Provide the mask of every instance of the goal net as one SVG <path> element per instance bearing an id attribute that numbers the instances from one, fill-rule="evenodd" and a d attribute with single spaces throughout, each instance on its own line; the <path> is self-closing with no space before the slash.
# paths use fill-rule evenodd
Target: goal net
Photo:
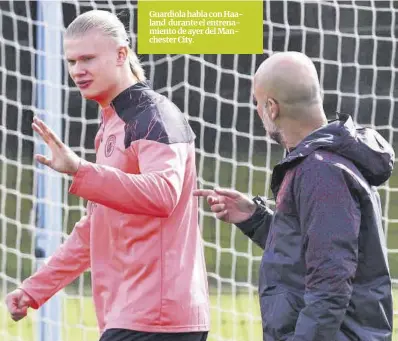
<path id="1" fill-rule="evenodd" d="M 323 89 L 325 110 L 331 120 L 339 112 L 350 113 L 357 123 L 375 128 L 395 147 L 398 125 L 397 102 L 398 94 L 397 17 L 398 7 L 395 1 L 281 1 L 264 1 L 264 55 L 139 55 L 150 82 L 155 90 L 171 99 L 187 116 L 196 134 L 198 186 L 209 188 L 219 186 L 236 189 L 248 195 L 270 196 L 270 178 L 273 166 L 284 156 L 284 151 L 266 137 L 252 100 L 252 76 L 259 65 L 271 52 L 292 50 L 306 53 L 314 62 L 318 70 Z M 95 161 L 94 139 L 99 123 L 98 109 L 96 105 L 83 99 L 68 77 L 62 58 L 61 43 L 50 35 L 63 31 L 76 15 L 91 9 L 105 9 L 118 13 L 135 41 L 136 31 L 137 6 L 135 1 L 62 1 L 61 11 L 48 22 L 44 22 L 36 1 L 0 1 L 0 239 L 0 340 L 34 340 L 41 341 L 98 340 L 96 321 L 90 295 L 90 272 L 85 273 L 37 312 L 30 311 L 29 317 L 15 325 L 7 314 L 3 298 L 38 267 L 41 255 L 53 252 L 60 238 L 66 238 L 85 209 L 85 202 L 67 194 L 70 178 L 52 173 L 38 166 L 32 158 L 34 149 L 43 147 L 30 127 L 33 115 L 40 115 L 54 126 L 64 141 L 86 160 Z M 208 339 L 241 341 L 262 339 L 260 312 L 257 294 L 258 272 L 262 251 L 234 227 L 216 220 L 204 201 L 200 201 L 200 223 L 202 227 L 211 297 L 211 314 L 212 328 Z M 383 221 L 387 238 L 391 272 L 394 282 L 398 283 L 398 174 L 395 170 L 390 180 L 379 188 L 383 206 Z M 60 332 L 60 338 L 46 334 L 44 326 L 50 326 L 50 332 Z M 47 31 L 46 42 L 39 34 Z"/>

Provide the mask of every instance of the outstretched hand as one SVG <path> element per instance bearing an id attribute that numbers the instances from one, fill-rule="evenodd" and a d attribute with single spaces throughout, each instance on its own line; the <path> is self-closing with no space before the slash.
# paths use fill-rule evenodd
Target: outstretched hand
<path id="1" fill-rule="evenodd" d="M 222 189 L 208 190 L 200 189 L 194 191 L 192 195 L 196 196 L 205 197 L 211 208 L 212 212 L 216 213 L 216 218 L 229 223 L 238 224 L 250 218 L 256 210 L 256 204 L 251 200 L 241 193 L 237 191 L 228 189 Z"/>
<path id="2" fill-rule="evenodd" d="M 35 155 L 35 159 L 39 162 L 51 168 L 56 171 L 63 173 L 71 174 L 72 175 L 76 173 L 80 163 L 80 158 L 67 146 L 58 138 L 55 134 L 43 121 L 34 116 L 32 126 L 33 130 L 38 133 L 50 149 L 53 157 L 49 159 L 42 155 L 38 154 Z"/>

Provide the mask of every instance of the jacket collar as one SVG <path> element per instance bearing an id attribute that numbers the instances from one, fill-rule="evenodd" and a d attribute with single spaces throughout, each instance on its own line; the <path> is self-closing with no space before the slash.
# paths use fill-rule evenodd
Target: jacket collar
<path id="1" fill-rule="evenodd" d="M 338 114 L 337 118 L 328 122 L 328 125 L 322 127 L 312 132 L 306 137 L 294 148 L 274 167 L 271 183 L 271 189 L 275 197 L 276 197 L 279 188 L 288 169 L 293 167 L 299 163 L 305 158 L 316 150 L 322 148 L 328 148 L 328 146 L 336 145 L 336 140 L 345 130 L 347 133 L 355 130 L 355 125 L 350 115 L 346 114 Z M 345 128 L 342 130 L 342 126 Z"/>
<path id="2" fill-rule="evenodd" d="M 139 104 L 143 91 L 150 90 L 149 86 L 144 82 L 138 82 L 123 91 L 113 99 L 110 105 L 115 111 L 119 116 L 127 109 L 131 107 Z"/>

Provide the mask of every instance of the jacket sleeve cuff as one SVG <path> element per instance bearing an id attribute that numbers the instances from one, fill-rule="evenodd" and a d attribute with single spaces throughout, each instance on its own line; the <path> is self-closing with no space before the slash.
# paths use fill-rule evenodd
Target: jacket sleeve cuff
<path id="1" fill-rule="evenodd" d="M 82 159 L 81 160 L 77 171 L 74 175 L 73 178 L 69 191 L 72 194 L 76 194 L 87 173 L 88 162 Z"/>
<path id="2" fill-rule="evenodd" d="M 248 219 L 240 223 L 234 224 L 246 235 L 247 235 L 251 236 L 253 232 L 254 226 L 255 226 L 264 219 L 264 215 L 267 213 L 267 209 L 265 205 L 265 202 L 258 196 L 256 196 L 253 200 L 256 205 L 257 206 L 255 211 L 252 216 Z"/>
<path id="3" fill-rule="evenodd" d="M 22 290 L 31 300 L 31 302 L 29 304 L 30 307 L 36 310 L 45 302 L 40 302 L 36 300 L 30 292 L 30 290 L 22 285 L 18 288 L 18 289 Z"/>

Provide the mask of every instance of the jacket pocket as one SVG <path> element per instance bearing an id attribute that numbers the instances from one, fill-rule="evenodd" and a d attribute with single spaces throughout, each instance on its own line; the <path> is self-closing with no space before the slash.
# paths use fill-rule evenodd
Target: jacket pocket
<path id="1" fill-rule="evenodd" d="M 282 292 L 282 293 L 271 295 L 263 294 L 261 297 L 261 311 L 263 323 L 263 328 L 264 340 L 274 340 L 283 341 L 294 334 L 295 328 L 299 313 L 298 298 L 296 298 L 294 294 L 290 292 Z"/>

